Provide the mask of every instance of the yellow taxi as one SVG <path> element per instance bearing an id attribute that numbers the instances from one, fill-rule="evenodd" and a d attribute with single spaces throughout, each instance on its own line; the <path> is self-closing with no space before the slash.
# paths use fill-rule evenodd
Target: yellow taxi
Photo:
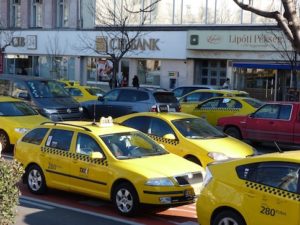
<path id="1" fill-rule="evenodd" d="M 204 225 L 287 225 L 300 225 L 300 184 L 299 180 L 300 166 L 300 150 L 287 152 L 272 153 L 243 159 L 211 164 L 206 169 L 206 176 L 203 183 L 203 188 L 197 201 L 196 207 L 199 224 Z"/>
<path id="2" fill-rule="evenodd" d="M 59 79 L 61 80 L 57 80 L 61 85 L 63 87 L 75 86 L 79 86 L 80 85 L 79 81 L 75 81 L 69 80 Z"/>
<path id="3" fill-rule="evenodd" d="M 80 193 L 112 201 L 116 209 L 120 214 L 129 216 L 137 213 L 141 204 L 148 204 L 164 206 L 187 204 L 194 202 L 196 197 L 199 193 L 203 178 L 203 168 L 167 151 L 150 138 L 141 132 L 134 129 L 114 124 L 113 125 L 111 117 L 103 119 L 98 123 L 81 121 L 77 122 L 64 122 L 58 123 L 48 122 L 37 127 L 26 134 L 15 146 L 15 159 L 21 162 L 26 171 L 24 179 L 30 191 L 37 194 L 43 193 L 49 188 L 53 188 Z"/>
<path id="4" fill-rule="evenodd" d="M 11 145 L 14 145 L 21 136 L 26 132 L 32 128 L 40 124 L 40 123 L 49 121 L 51 121 L 37 113 L 35 110 L 25 103 L 20 100 L 11 97 L 1 96 L 0 99 L 0 142 L 2 146 L 3 151 L 6 151 L 10 149 Z"/>
<path id="5" fill-rule="evenodd" d="M 205 89 L 199 89 L 185 95 L 179 99 L 180 107 L 181 105 L 181 112 L 192 114 L 193 114 L 194 109 L 202 102 L 208 99 L 213 97 L 230 96 L 248 97 L 249 95 L 248 93 L 244 91 L 234 90 L 225 90 Z"/>
<path id="6" fill-rule="evenodd" d="M 249 156 L 254 154 L 254 149 L 249 145 L 223 133 L 207 123 L 206 121 L 198 117 L 189 114 L 179 113 L 172 113 L 162 112 L 158 113 L 154 112 L 145 112 L 143 113 L 136 113 L 117 118 L 114 121 L 123 125 L 134 128 L 143 132 L 159 143 L 164 145 L 167 150 L 198 164 L 204 167 L 209 163 L 216 160 L 222 160 L 228 158 L 237 158 Z"/>
<path id="7" fill-rule="evenodd" d="M 230 116 L 247 115 L 257 110 L 257 108 L 261 107 L 264 103 L 257 99 L 246 97 L 215 97 L 207 100 L 198 105 L 192 112 L 192 114 L 207 120 L 211 125 L 216 126 L 219 118 Z"/>
<path id="8" fill-rule="evenodd" d="M 72 97 L 79 102 L 81 102 L 93 100 L 97 100 L 99 97 L 104 95 L 106 93 L 101 88 L 88 86 L 81 86 L 77 85 L 79 86 L 66 86 L 65 88 Z"/>

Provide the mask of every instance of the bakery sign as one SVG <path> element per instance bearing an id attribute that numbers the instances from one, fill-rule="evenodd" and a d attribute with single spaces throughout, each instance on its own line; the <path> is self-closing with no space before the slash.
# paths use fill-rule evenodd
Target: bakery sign
<path id="1" fill-rule="evenodd" d="M 204 31 L 189 31 L 187 41 L 188 39 L 187 47 L 188 49 L 215 50 L 233 50 L 256 51 L 267 51 L 292 50 L 290 43 L 280 31 L 254 31 L 250 30 L 218 31 Z"/>
<path id="2" fill-rule="evenodd" d="M 19 36 L 12 37 L 12 46 L 15 47 L 27 47 L 27 49 L 36 49 L 37 47 L 37 36 L 35 35 L 28 35 L 25 37 L 17 37 Z"/>

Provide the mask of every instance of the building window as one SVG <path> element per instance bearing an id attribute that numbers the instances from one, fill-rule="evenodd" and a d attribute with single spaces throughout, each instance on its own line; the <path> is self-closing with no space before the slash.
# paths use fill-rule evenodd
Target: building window
<path id="1" fill-rule="evenodd" d="M 21 0 L 11 0 L 10 3 L 10 23 L 11 27 L 21 27 Z"/>
<path id="2" fill-rule="evenodd" d="M 140 84 L 153 85 L 160 85 L 160 79 L 161 73 L 160 69 L 161 65 L 161 61 L 157 60 L 138 60 L 138 70 L 137 68 L 139 81 Z"/>
<path id="3" fill-rule="evenodd" d="M 31 26 L 34 27 L 41 27 L 42 25 L 42 0 L 32 0 L 31 9 Z"/>
<path id="4" fill-rule="evenodd" d="M 57 27 L 61 28 L 63 27 L 67 27 L 68 25 L 69 14 L 68 7 L 68 0 L 57 0 Z"/>

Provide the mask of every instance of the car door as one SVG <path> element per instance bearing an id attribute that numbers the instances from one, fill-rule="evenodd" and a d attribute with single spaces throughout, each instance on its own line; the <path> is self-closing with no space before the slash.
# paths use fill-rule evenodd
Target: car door
<path id="1" fill-rule="evenodd" d="M 94 106 L 98 116 L 96 117 L 98 118 L 101 116 L 105 116 L 105 117 L 109 116 L 116 117 L 115 114 L 116 113 L 113 109 L 113 108 L 116 104 L 117 103 L 120 92 L 120 91 L 118 88 L 107 93 L 103 98 L 100 103 L 96 104 L 95 106 L 91 105 L 89 111 L 89 112 L 92 117 L 93 113 L 93 108 Z"/>
<path id="2" fill-rule="evenodd" d="M 278 118 L 280 111 L 280 105 L 278 104 L 266 104 L 260 108 L 254 113 L 248 117 L 245 126 L 246 126 L 245 133 L 245 138 L 254 140 L 271 141 L 277 140 L 277 137 L 281 139 L 281 137 L 277 135 L 277 134 L 281 128 L 278 125 Z"/>
<path id="3" fill-rule="evenodd" d="M 288 224 L 291 225 L 299 225 L 299 212 L 300 208 L 299 197 L 299 178 L 300 164 L 285 162 L 262 162 L 255 165 L 246 165 L 243 170 L 240 170 L 242 176 L 247 176 L 247 180 L 246 184 L 241 190 L 244 195 L 244 204 L 248 205 L 244 208 L 249 219 L 253 221 L 248 224 L 261 224 L 284 225 Z"/>
<path id="4" fill-rule="evenodd" d="M 97 196 L 107 197 L 109 192 L 108 188 L 109 170 L 106 158 L 102 149 L 96 139 L 92 136 L 88 134 L 82 132 L 78 132 L 75 142 L 76 144 L 72 150 L 73 156 L 71 161 L 70 172 L 70 177 L 71 189 L 79 192 Z M 91 159 L 89 155 L 93 152 L 99 152 L 105 157 L 102 159 Z"/>
<path id="5" fill-rule="evenodd" d="M 52 183 L 54 187 L 59 187 L 63 189 L 68 190 L 70 186 L 69 185 L 69 175 L 71 159 L 71 153 L 70 151 L 72 139 L 74 132 L 69 130 L 57 129 L 52 129 L 47 138 L 45 145 L 42 149 L 48 159 L 48 165 L 46 171 L 48 178 L 47 182 Z"/>
<path id="6" fill-rule="evenodd" d="M 197 92 L 193 93 L 191 93 L 184 97 L 183 98 L 180 102 L 181 110 L 182 112 L 191 114 L 192 113 L 194 108 L 199 104 L 199 100 L 201 97 L 201 93 Z"/>
<path id="7" fill-rule="evenodd" d="M 206 120 L 207 120 L 208 123 L 212 123 L 216 119 L 214 118 L 219 109 L 218 108 L 220 100 L 221 99 L 210 99 L 212 100 L 208 100 L 203 103 L 198 105 L 193 111 L 192 114 L 202 118 Z"/>

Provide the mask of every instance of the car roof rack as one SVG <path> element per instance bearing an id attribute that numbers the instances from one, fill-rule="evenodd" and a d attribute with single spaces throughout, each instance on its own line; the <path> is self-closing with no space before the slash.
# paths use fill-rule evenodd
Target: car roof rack
<path id="1" fill-rule="evenodd" d="M 85 130 L 86 131 L 92 132 L 91 131 L 89 128 L 83 126 L 70 124 L 66 123 L 58 122 L 44 122 L 42 123 L 41 124 L 41 125 L 50 124 L 54 124 L 55 126 L 58 125 L 64 125 L 74 127 L 81 128 Z"/>

